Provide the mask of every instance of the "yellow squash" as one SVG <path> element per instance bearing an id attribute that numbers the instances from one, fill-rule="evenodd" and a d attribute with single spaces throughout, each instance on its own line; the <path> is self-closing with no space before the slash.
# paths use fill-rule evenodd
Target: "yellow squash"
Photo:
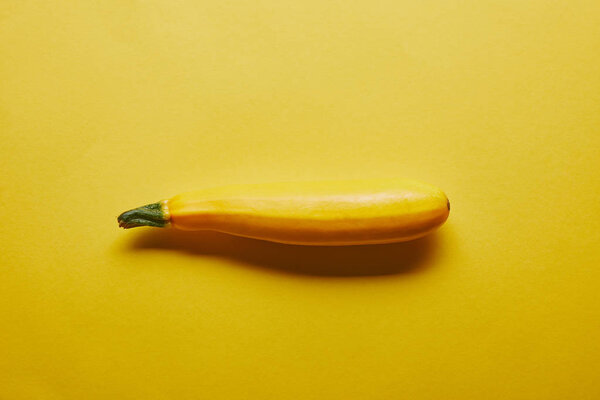
<path id="1" fill-rule="evenodd" d="M 386 243 L 405 241 L 420 237 L 434 230 L 446 221 L 450 207 L 446 195 L 436 187 L 416 181 L 397 179 L 273 183 L 216 187 L 182 194 L 175 197 L 128 211 L 118 217 L 120 226 L 126 228 L 142 226 L 172 227 L 185 230 L 213 230 L 241 236 L 291 244 L 316 245 L 352 245 Z"/>

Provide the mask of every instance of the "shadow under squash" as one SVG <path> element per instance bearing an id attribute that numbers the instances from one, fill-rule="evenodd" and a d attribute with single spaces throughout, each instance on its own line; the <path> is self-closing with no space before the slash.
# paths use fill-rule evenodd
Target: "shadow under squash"
<path id="1" fill-rule="evenodd" d="M 257 267 L 273 269 L 283 273 L 319 276 L 373 276 L 395 274 L 415 273 L 425 269 L 431 262 L 440 233 L 433 233 L 423 238 L 407 242 L 390 244 L 347 246 L 307 246 L 282 244 L 230 235 L 211 231 L 183 231 L 172 229 L 148 229 L 139 233 L 126 251 L 162 250 L 182 252 L 197 256 L 221 257 Z"/>

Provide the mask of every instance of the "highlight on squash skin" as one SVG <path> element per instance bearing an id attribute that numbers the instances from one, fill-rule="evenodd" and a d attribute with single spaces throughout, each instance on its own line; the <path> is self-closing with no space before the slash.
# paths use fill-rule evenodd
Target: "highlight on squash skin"
<path id="1" fill-rule="evenodd" d="M 206 189 L 183 194 L 125 212 L 118 217 L 119 225 L 126 229 L 139 226 L 172 227 L 185 230 L 213 230 L 235 235 L 290 244 L 317 245 L 351 245 L 389 243 L 411 240 L 425 235 L 441 226 L 448 218 L 450 206 L 446 195 L 436 187 L 419 182 L 396 179 L 374 180 L 297 182 L 245 185 L 233 185 Z"/>

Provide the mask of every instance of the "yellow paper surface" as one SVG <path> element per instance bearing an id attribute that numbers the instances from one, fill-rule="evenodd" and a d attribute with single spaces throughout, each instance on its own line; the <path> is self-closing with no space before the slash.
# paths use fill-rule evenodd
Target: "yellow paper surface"
<path id="1" fill-rule="evenodd" d="M 0 399 L 594 399 L 600 397 L 600 5 L 598 1 L 259 1 L 4 1 L 0 3 L 0 235 Z M 115 217 L 122 211 L 190 190 L 230 183 L 389 177 L 419 179 L 442 187 L 453 205 L 448 222 L 432 237 L 407 244 L 345 248 L 302 248 L 208 233 L 177 233 L 147 228 L 119 230 Z"/>

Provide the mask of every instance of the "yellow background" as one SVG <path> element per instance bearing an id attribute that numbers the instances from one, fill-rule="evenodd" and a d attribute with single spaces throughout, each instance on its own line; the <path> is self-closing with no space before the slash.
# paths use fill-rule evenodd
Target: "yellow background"
<path id="1" fill-rule="evenodd" d="M 600 5 L 599 1 L 272 1 L 4 1 L 0 3 L 0 219 L 0 399 L 594 399 L 600 397 Z M 407 244 L 345 248 L 301 248 L 207 233 L 187 234 L 144 228 L 125 232 L 117 227 L 116 217 L 121 211 L 197 188 L 232 183 L 396 176 L 418 179 L 438 185 L 447 192 L 453 207 L 447 224 L 432 237 Z"/>

